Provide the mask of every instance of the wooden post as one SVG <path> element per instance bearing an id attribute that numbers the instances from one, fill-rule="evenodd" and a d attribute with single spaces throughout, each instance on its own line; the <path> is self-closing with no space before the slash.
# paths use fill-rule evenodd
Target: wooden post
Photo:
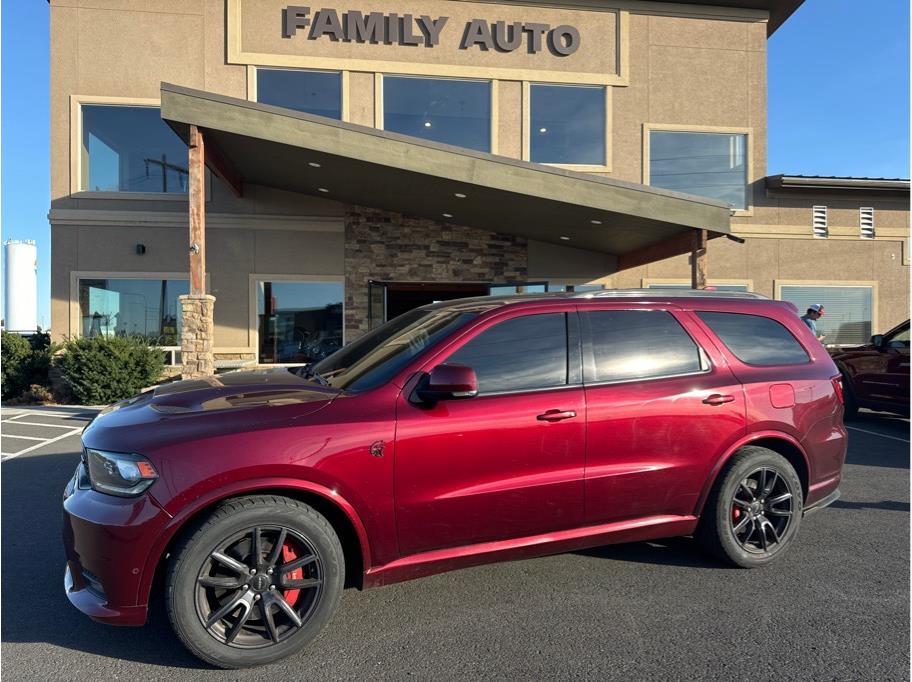
<path id="1" fill-rule="evenodd" d="M 702 229 L 692 231 L 691 274 L 691 285 L 692 289 L 705 289 L 706 285 L 707 261 L 707 231 Z"/>
<path id="2" fill-rule="evenodd" d="M 205 151 L 203 134 L 196 125 L 190 125 L 189 140 L 189 209 L 190 266 L 190 296 L 201 296 L 206 293 L 205 288 Z"/>

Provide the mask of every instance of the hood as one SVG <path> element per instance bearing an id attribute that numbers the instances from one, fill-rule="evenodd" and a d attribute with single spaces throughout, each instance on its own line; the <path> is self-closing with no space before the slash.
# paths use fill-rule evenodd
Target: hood
<path id="1" fill-rule="evenodd" d="M 147 400 L 150 408 L 165 414 L 181 414 L 193 412 L 314 403 L 332 400 L 340 391 L 303 378 L 285 368 L 272 368 L 263 370 L 235 372 L 198 379 L 184 380 L 158 386 L 151 393 L 151 398 L 144 394 L 136 398 Z"/>

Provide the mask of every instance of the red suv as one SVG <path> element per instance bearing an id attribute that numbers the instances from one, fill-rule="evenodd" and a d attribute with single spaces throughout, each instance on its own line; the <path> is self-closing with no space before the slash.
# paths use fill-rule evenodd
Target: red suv
<path id="1" fill-rule="evenodd" d="M 170 384 L 109 407 L 84 430 L 82 460 L 64 495 L 67 596 L 77 608 L 100 622 L 143 625 L 154 585 L 161 585 L 175 633 L 195 655 L 220 667 L 246 667 L 273 661 L 299 650 L 318 633 L 336 610 L 345 583 L 364 589 L 466 566 L 624 542 L 690 534 L 720 559 L 748 568 L 775 561 L 793 542 L 804 514 L 836 500 L 846 446 L 839 371 L 790 305 L 747 294 L 649 290 L 471 299 L 426 306 L 399 316 L 309 368 L 231 374 Z"/>

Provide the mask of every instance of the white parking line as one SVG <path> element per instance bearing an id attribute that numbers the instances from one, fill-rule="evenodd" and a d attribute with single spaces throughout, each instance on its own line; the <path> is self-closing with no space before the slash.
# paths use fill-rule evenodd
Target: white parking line
<path id="1" fill-rule="evenodd" d="M 35 445 L 14 453 L 9 454 L 3 453 L 4 459 L 1 460 L 4 462 L 42 447 L 64 439 L 70 436 L 78 434 L 82 431 L 82 427 L 79 427 L 53 438 L 44 441 Z"/>
<path id="2" fill-rule="evenodd" d="M 11 422 L 15 424 L 33 426 L 45 427 L 63 429 L 70 429 L 75 428 L 71 425 L 65 425 L 47 424 L 38 422 L 18 421 L 13 421 L 14 419 L 18 419 L 18 417 L 4 420 L 0 420 L 0 424 Z M 18 415 L 23 416 L 25 415 Z"/>
<path id="3" fill-rule="evenodd" d="M 909 439 L 904 439 L 899 437 L 859 428 L 854 426 L 847 426 L 846 428 L 856 431 L 889 439 L 895 440 L 906 443 L 910 443 Z"/>
<path id="4" fill-rule="evenodd" d="M 9 434 L 3 434 L 3 439 L 10 438 L 35 441 L 44 441 L 48 439 L 42 438 L 29 436 L 25 436 Z"/>

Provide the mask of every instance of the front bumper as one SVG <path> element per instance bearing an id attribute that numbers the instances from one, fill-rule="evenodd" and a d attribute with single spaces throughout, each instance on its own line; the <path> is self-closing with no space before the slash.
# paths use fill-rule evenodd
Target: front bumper
<path id="1" fill-rule="evenodd" d="M 142 574 L 151 550 L 170 518 L 148 493 L 135 498 L 121 498 L 103 494 L 79 486 L 79 472 L 65 489 L 64 498 L 63 538 L 67 561 L 64 583 L 67 596 L 74 606 L 95 620 L 118 625 L 141 625 L 146 622 L 148 594 L 141 593 L 140 586 L 149 584 Z"/>

